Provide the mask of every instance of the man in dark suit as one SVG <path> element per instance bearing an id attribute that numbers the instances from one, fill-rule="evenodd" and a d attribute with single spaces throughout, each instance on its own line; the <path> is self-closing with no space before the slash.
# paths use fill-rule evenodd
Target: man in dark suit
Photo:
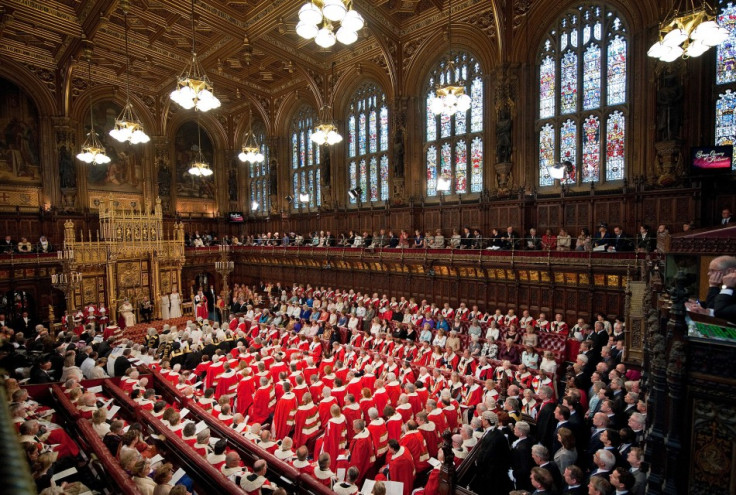
<path id="1" fill-rule="evenodd" d="M 529 250 L 541 250 L 541 237 L 537 233 L 536 228 L 530 228 L 528 237 L 525 240 L 525 248 Z"/>
<path id="2" fill-rule="evenodd" d="M 114 376 L 119 377 L 124 376 L 127 369 L 133 366 L 132 365 L 129 359 L 131 354 L 131 348 L 126 348 L 121 355 L 116 358 L 113 364 Z"/>
<path id="3" fill-rule="evenodd" d="M 730 256 L 720 256 L 713 259 L 709 264 L 707 273 L 709 286 L 705 302 L 701 304 L 704 309 L 714 309 L 715 297 L 720 294 L 723 283 L 723 277 L 736 270 L 736 257 Z"/>
<path id="4" fill-rule="evenodd" d="M 563 478 L 566 484 L 565 490 L 562 490 L 562 495 L 587 495 L 587 488 L 583 485 L 584 479 L 584 474 L 581 468 L 575 465 L 571 465 L 566 468 L 563 474 Z"/>
<path id="5" fill-rule="evenodd" d="M 208 289 L 205 293 L 207 300 L 207 304 L 209 319 L 211 321 L 215 321 L 215 307 L 217 296 L 214 286 L 210 285 Z"/>
<path id="6" fill-rule="evenodd" d="M 554 429 L 556 425 L 556 421 L 554 417 L 555 405 L 553 398 L 553 391 L 549 386 L 543 386 L 539 393 L 542 403 L 537 418 L 537 427 L 536 434 L 539 442 L 550 450 L 552 448 L 552 444 Z"/>
<path id="7" fill-rule="evenodd" d="M 33 320 L 30 316 L 28 311 L 23 311 L 20 317 L 14 322 L 13 329 L 16 333 L 22 332 L 26 338 L 35 338 L 35 324 Z"/>
<path id="8" fill-rule="evenodd" d="M 636 250 L 639 252 L 652 252 L 656 247 L 656 236 L 650 235 L 650 227 L 647 225 L 642 225 L 638 234 L 637 235 L 635 243 Z"/>
<path id="9" fill-rule="evenodd" d="M 502 249 L 510 250 L 516 248 L 519 236 L 513 229 L 513 227 L 509 226 L 504 234 L 500 235 L 500 241 Z"/>
<path id="10" fill-rule="evenodd" d="M 550 451 L 542 445 L 537 444 L 532 447 L 532 458 L 537 466 L 546 470 L 549 472 L 553 480 L 554 485 L 553 492 L 557 493 L 563 485 L 562 476 L 556 464 L 550 461 Z"/>
<path id="11" fill-rule="evenodd" d="M 616 491 L 616 495 L 629 495 L 636 482 L 634 475 L 627 470 L 621 467 L 617 467 L 610 475 L 609 481 Z"/>
<path id="12" fill-rule="evenodd" d="M 524 421 L 518 421 L 514 426 L 514 435 L 518 438 L 511 444 L 511 463 L 512 473 L 516 482 L 516 490 L 523 490 L 532 491 L 533 489 L 529 478 L 532 468 L 535 464 L 532 455 L 532 439 L 528 437 L 530 430 L 530 425 Z"/>
<path id="13" fill-rule="evenodd" d="M 601 349 L 608 343 L 609 335 L 605 330 L 604 323 L 600 321 L 596 321 L 594 324 L 594 332 L 589 335 L 588 340 L 590 340 L 592 345 L 591 349 L 593 358 L 596 364 L 600 361 L 600 357 Z"/>
<path id="14" fill-rule="evenodd" d="M 722 211 L 721 215 L 720 224 L 724 226 L 730 225 L 734 222 L 730 208 L 724 208 Z"/>
<path id="15" fill-rule="evenodd" d="M 723 284 L 720 293 L 715 297 L 714 304 L 714 315 L 718 318 L 725 319 L 732 322 L 736 322 L 736 298 L 734 295 L 734 289 L 736 286 L 736 270 L 732 270 L 731 272 L 723 276 Z"/>
<path id="16" fill-rule="evenodd" d="M 591 436 L 586 453 L 585 463 L 581 465 L 590 470 L 595 470 L 596 468 L 593 458 L 595 454 L 598 450 L 603 449 L 604 445 L 600 437 L 602 433 L 608 426 L 609 420 L 606 414 L 602 412 L 598 412 L 593 417 L 593 422 L 594 430 Z"/>
<path id="17" fill-rule="evenodd" d="M 52 363 L 49 355 L 43 355 L 30 370 L 30 384 L 42 384 L 49 383 L 56 381 L 51 373 Z"/>
<path id="18" fill-rule="evenodd" d="M 6 254 L 10 254 L 15 253 L 16 243 L 9 234 L 0 244 L 0 251 Z"/>
<path id="19" fill-rule="evenodd" d="M 622 228 L 617 224 L 614 228 L 614 232 L 609 249 L 612 248 L 617 252 L 625 252 L 633 250 L 632 239 L 628 235 L 623 232 Z"/>
<path id="20" fill-rule="evenodd" d="M 507 473 L 510 467 L 510 450 L 506 438 L 497 427 L 498 423 L 498 416 L 490 411 L 484 411 L 481 417 L 481 422 L 484 432 L 479 442 L 474 448 L 479 450 L 475 460 L 475 475 L 470 484 L 471 489 L 476 492 L 491 495 L 506 495 L 509 491 L 510 485 Z"/>

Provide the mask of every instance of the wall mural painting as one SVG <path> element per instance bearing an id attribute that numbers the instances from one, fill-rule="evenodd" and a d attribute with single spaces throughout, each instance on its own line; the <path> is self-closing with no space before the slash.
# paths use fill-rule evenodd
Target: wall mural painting
<path id="1" fill-rule="evenodd" d="M 180 126 L 175 136 L 176 176 L 176 191 L 178 197 L 209 199 L 214 199 L 214 175 L 206 178 L 191 176 L 188 171 L 192 162 L 198 151 L 198 135 L 196 122 L 187 122 Z M 201 127 L 201 143 L 204 160 L 209 164 L 210 168 L 214 168 L 212 143 L 205 129 Z"/>
<path id="2" fill-rule="evenodd" d="M 111 159 L 110 163 L 102 165 L 92 165 L 86 166 L 88 187 L 95 190 L 105 190 L 121 192 L 141 192 L 144 178 L 143 171 L 143 165 L 144 149 L 143 145 L 131 145 L 127 143 L 120 143 L 109 136 L 109 132 L 113 127 L 117 116 L 121 113 L 121 108 L 117 103 L 110 101 L 99 101 L 93 103 L 93 115 L 95 126 L 95 130 L 108 155 Z M 89 129 L 89 122 L 87 121 L 84 127 L 85 139 Z"/>
<path id="3" fill-rule="evenodd" d="M 0 78 L 0 145 L 0 182 L 4 183 L 33 184 L 40 184 L 41 180 L 40 169 L 39 124 L 39 117 L 37 107 L 31 98 L 17 86 L 9 81 Z"/>

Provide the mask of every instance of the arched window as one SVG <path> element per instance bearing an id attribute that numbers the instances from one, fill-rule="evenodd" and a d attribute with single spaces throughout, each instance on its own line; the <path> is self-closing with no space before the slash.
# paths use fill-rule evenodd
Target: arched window
<path id="1" fill-rule="evenodd" d="M 314 144 L 310 137 L 318 119 L 315 110 L 305 105 L 301 108 L 292 121 L 291 130 L 291 158 L 293 207 L 305 206 L 311 208 L 321 206 L 320 163 L 320 147 Z M 306 194 L 310 197 L 305 203 L 300 200 L 301 194 Z"/>
<path id="2" fill-rule="evenodd" d="M 447 56 L 432 69 L 425 87 L 426 117 L 426 128 L 424 153 L 426 170 L 426 195 L 430 197 L 437 196 L 438 192 L 453 194 L 480 193 L 483 189 L 483 145 L 484 85 L 480 65 L 472 55 L 466 52 L 458 52 L 453 54 L 454 72 L 448 66 Z M 448 84 L 463 84 L 466 92 L 471 98 L 471 108 L 465 112 L 459 112 L 453 115 L 435 115 L 430 107 L 437 85 L 444 86 Z M 449 190 L 438 191 L 439 178 L 449 185 Z"/>
<path id="3" fill-rule="evenodd" d="M 538 130 L 539 146 L 539 186 L 551 186 L 555 182 L 550 170 L 556 162 L 572 164 L 561 181 L 568 184 L 609 182 L 624 180 L 627 150 L 628 100 L 628 59 L 629 35 L 621 17 L 603 3 L 578 6 L 565 13 L 550 30 L 542 45 L 538 58 L 539 110 Z"/>
<path id="4" fill-rule="evenodd" d="M 266 143 L 266 134 L 264 125 L 260 122 L 252 126 L 252 131 L 255 137 L 257 143 L 260 143 L 260 151 L 264 156 L 264 160 L 259 163 L 245 163 L 249 169 L 250 187 L 250 208 L 252 213 L 264 215 L 269 213 L 270 207 L 270 159 L 269 148 Z M 252 208 L 256 202 L 259 206 Z"/>
<path id="5" fill-rule="evenodd" d="M 349 191 L 359 188 L 362 192 L 359 197 L 348 194 L 349 203 L 387 201 L 389 194 L 389 160 L 387 154 L 389 146 L 389 120 L 385 94 L 381 88 L 373 82 L 363 84 L 354 94 L 349 104 L 348 123 L 348 138 L 347 155 L 349 183 Z"/>
<path id="6" fill-rule="evenodd" d="M 715 145 L 721 146 L 734 145 L 736 138 L 736 33 L 736 4 L 732 1 L 723 1 L 719 2 L 721 7 L 718 21 L 719 25 L 726 28 L 730 31 L 730 36 L 717 47 L 716 57 L 715 92 L 716 99 L 715 108 Z M 736 154 L 731 167 L 736 170 Z"/>

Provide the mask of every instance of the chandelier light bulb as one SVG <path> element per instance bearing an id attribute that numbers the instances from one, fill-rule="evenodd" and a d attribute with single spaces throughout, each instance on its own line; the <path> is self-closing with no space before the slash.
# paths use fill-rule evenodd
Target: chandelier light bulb
<path id="1" fill-rule="evenodd" d="M 439 98 L 437 97 L 433 97 L 430 103 L 430 110 L 436 115 L 437 115 L 441 114 L 444 110 L 444 105 L 443 101 Z"/>
<path id="2" fill-rule="evenodd" d="M 316 143 L 317 144 L 322 144 L 327 141 L 326 140 L 326 136 L 323 130 L 322 130 L 318 128 L 318 129 L 313 132 L 310 137 L 312 141 Z"/>
<path id="3" fill-rule="evenodd" d="M 347 10 L 342 0 L 324 0 L 322 9 L 322 13 L 326 19 L 335 22 L 341 22 L 347 14 Z"/>
<path id="4" fill-rule="evenodd" d="M 471 100 L 469 96 L 464 93 L 458 97 L 457 100 L 457 107 L 458 111 L 464 112 L 470 109 L 471 105 Z"/>
<path id="5" fill-rule="evenodd" d="M 319 30 L 317 24 L 314 24 L 303 21 L 300 21 L 296 27 L 296 31 L 299 36 L 305 39 L 313 39 L 318 34 Z"/>
<path id="6" fill-rule="evenodd" d="M 669 47 L 669 51 L 660 56 L 660 60 L 664 62 L 673 62 L 684 54 L 684 49 L 678 45 L 673 47 Z"/>
<path id="7" fill-rule="evenodd" d="M 674 29 L 665 35 L 662 42 L 665 46 L 674 47 L 678 46 L 688 39 L 689 35 L 684 29 L 676 28 L 678 29 Z"/>
<path id="8" fill-rule="evenodd" d="M 302 203 L 306 203 L 309 201 L 310 197 L 309 193 L 303 192 L 299 194 L 299 199 Z"/>
<path id="9" fill-rule="evenodd" d="M 442 176 L 442 177 L 438 178 L 437 185 L 437 190 L 439 191 L 446 192 L 450 190 L 450 187 L 451 183 L 449 179 L 449 178 Z"/>
<path id="10" fill-rule="evenodd" d="M 315 43 L 323 48 L 328 48 L 332 47 L 335 43 L 336 39 L 335 35 L 330 27 L 325 26 L 319 30 L 315 38 Z"/>
<path id="11" fill-rule="evenodd" d="M 337 30 L 336 36 L 336 40 L 345 45 L 349 45 L 357 41 L 358 37 L 356 32 L 348 29 L 344 24 Z"/>
<path id="12" fill-rule="evenodd" d="M 254 210 L 258 210 L 259 206 L 259 202 L 254 200 L 251 204 L 251 209 Z"/>
<path id="13" fill-rule="evenodd" d="M 346 14 L 344 18 L 341 23 L 341 27 L 346 28 L 354 32 L 356 32 L 363 28 L 365 24 L 363 17 L 358 12 L 354 10 L 349 10 Z"/>
<path id="14" fill-rule="evenodd" d="M 655 42 L 649 49 L 647 53 L 648 57 L 656 58 L 658 59 L 669 51 L 669 48 L 660 41 Z"/>
<path id="15" fill-rule="evenodd" d="M 300 9 L 298 16 L 301 22 L 309 24 L 316 25 L 323 21 L 323 17 L 322 12 L 317 6 L 310 2 L 303 5 Z"/>
<path id="16" fill-rule="evenodd" d="M 703 41 L 697 40 L 691 42 L 685 50 L 684 54 L 690 57 L 699 57 L 712 47 L 706 45 Z"/>
<path id="17" fill-rule="evenodd" d="M 327 135 L 326 140 L 328 145 L 333 145 L 338 143 L 342 141 L 343 139 L 341 135 L 336 131 L 332 130 L 327 133 Z"/>

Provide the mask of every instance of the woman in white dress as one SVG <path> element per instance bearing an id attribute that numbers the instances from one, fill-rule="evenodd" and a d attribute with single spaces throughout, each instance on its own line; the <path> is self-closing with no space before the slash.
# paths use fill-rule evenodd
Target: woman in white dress
<path id="1" fill-rule="evenodd" d="M 169 308 L 170 306 L 169 295 L 165 294 L 161 296 L 161 314 L 162 320 L 168 320 L 170 317 Z"/>
<path id="2" fill-rule="evenodd" d="M 125 298 L 123 303 L 120 307 L 120 312 L 122 316 L 123 316 L 125 320 L 125 324 L 126 328 L 136 325 L 136 318 L 133 312 L 133 307 L 128 298 Z"/>
<path id="3" fill-rule="evenodd" d="M 181 304 L 181 300 L 178 291 L 174 290 L 169 297 L 170 308 L 169 306 L 169 317 L 170 319 L 182 317 Z"/>

